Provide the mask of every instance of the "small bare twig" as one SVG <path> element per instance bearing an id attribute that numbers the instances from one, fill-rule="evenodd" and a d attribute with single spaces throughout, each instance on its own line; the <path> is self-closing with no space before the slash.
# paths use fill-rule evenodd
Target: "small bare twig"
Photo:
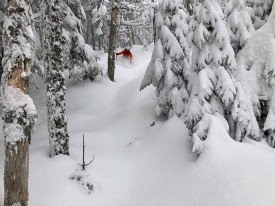
<path id="1" fill-rule="evenodd" d="M 85 170 L 85 167 L 89 165 L 94 161 L 95 155 L 93 155 L 93 159 L 88 163 L 85 163 L 85 143 L 84 134 L 83 137 L 83 155 L 82 164 L 78 164 L 82 167 L 82 170 Z"/>
<path id="2" fill-rule="evenodd" d="M 89 165 L 94 161 L 95 155 L 93 155 L 93 159 L 89 162 L 90 163 L 84 164 L 84 167 Z M 85 171 L 85 168 L 84 169 Z"/>

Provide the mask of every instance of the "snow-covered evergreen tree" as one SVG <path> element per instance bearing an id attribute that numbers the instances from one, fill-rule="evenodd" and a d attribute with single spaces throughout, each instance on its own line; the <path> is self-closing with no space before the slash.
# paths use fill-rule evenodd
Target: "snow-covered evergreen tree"
<path id="1" fill-rule="evenodd" d="M 225 8 L 228 3 L 229 2 L 232 0 L 217 0 L 217 1 L 223 9 L 224 6 Z"/>
<path id="2" fill-rule="evenodd" d="M 69 138 L 67 126 L 67 118 L 65 100 L 65 90 L 66 92 L 64 70 L 65 65 L 64 58 L 62 50 L 63 50 L 64 39 L 62 35 L 62 27 L 63 21 L 61 8 L 62 4 L 61 0 L 44 0 L 44 13 L 43 38 L 45 71 L 46 73 L 47 95 L 48 121 L 48 125 L 50 148 L 50 156 L 61 154 L 69 155 Z"/>
<path id="3" fill-rule="evenodd" d="M 253 138 L 258 138 L 257 129 L 252 127 L 253 119 L 249 105 L 245 100 L 241 86 L 235 80 L 233 75 L 237 68 L 234 51 L 230 44 L 230 37 L 228 34 L 222 9 L 215 0 L 203 0 L 194 11 L 195 25 L 195 29 L 193 38 L 194 46 L 192 54 L 192 71 L 191 80 L 195 82 L 191 85 L 192 91 L 185 113 L 186 117 L 186 124 L 192 134 L 194 146 L 193 151 L 200 154 L 203 142 L 207 137 L 210 115 L 217 115 L 223 122 L 227 122 L 227 128 L 233 139 L 240 141 L 246 136 Z"/>
<path id="4" fill-rule="evenodd" d="M 156 111 L 158 115 L 163 115 L 167 116 L 172 109 L 179 117 L 183 112 L 189 96 L 186 89 L 189 75 L 189 60 L 190 56 L 189 46 L 186 40 L 186 37 L 188 33 L 188 26 L 186 20 L 188 16 L 183 9 L 183 2 L 180 0 L 163 0 L 160 6 L 160 10 L 159 25 L 159 39 L 156 43 L 152 57 L 142 82 L 140 86 L 140 90 L 151 84 L 156 87 L 157 103 Z"/>
<path id="5" fill-rule="evenodd" d="M 32 12 L 30 6 L 30 1 L 24 0 L 9 0 L 7 6 L 7 12 L 4 20 L 3 33 L 3 44 L 4 48 L 3 67 L 3 74 L 1 84 L 1 97 L 3 109 L 3 117 L 4 123 L 3 127 L 5 150 L 4 188 L 4 205 L 20 205 L 24 206 L 28 204 L 28 186 L 29 164 L 29 147 L 36 117 L 36 110 L 33 102 L 31 98 L 28 94 L 29 88 L 29 75 L 33 59 L 34 39 L 32 20 Z"/>
<path id="6" fill-rule="evenodd" d="M 242 85 L 245 91 L 247 97 L 246 98 L 250 100 L 253 106 L 255 115 L 257 116 L 258 123 L 263 134 L 266 138 L 268 143 L 273 147 L 275 147 L 275 111 L 274 107 L 275 103 L 275 84 L 274 86 L 275 78 L 275 61 L 274 57 L 275 53 L 275 33 L 274 29 L 275 15 L 275 7 L 273 4 L 273 9 L 267 22 L 261 28 L 257 30 L 247 42 L 245 46 L 239 53 L 237 57 L 238 63 L 240 70 L 238 73 L 238 78 Z"/>
<path id="7" fill-rule="evenodd" d="M 139 19 L 142 23 L 143 24 L 139 27 L 140 29 L 140 33 L 139 31 L 138 35 L 141 40 L 140 41 L 143 46 L 143 50 L 144 48 L 146 50 L 148 45 L 154 41 L 154 23 L 156 10 L 155 6 L 156 7 L 154 3 L 152 3 L 148 5 L 144 5 L 144 6 L 142 9 Z"/>
<path id="8" fill-rule="evenodd" d="M 108 6 L 107 1 L 100 1 L 94 9 L 90 12 L 93 15 L 91 19 L 92 22 L 95 26 L 94 32 L 95 34 L 94 40 L 98 40 L 98 48 L 99 50 L 104 49 L 104 51 L 107 51 L 108 45 L 108 39 L 109 29 L 108 22 L 106 18 L 107 15 L 109 14 L 107 6 Z"/>
<path id="9" fill-rule="evenodd" d="M 247 8 L 251 16 L 255 29 L 258 29 L 266 22 L 271 11 L 274 0 L 246 0 L 246 5 L 249 7 Z"/>
<path id="10" fill-rule="evenodd" d="M 231 44 L 235 52 L 235 54 L 237 54 L 239 50 L 243 47 L 248 39 L 255 30 L 252 23 L 251 18 L 245 7 L 244 1 L 242 0 L 231 0 L 227 5 L 226 10 L 227 20 L 226 18 L 227 24 L 227 26 L 229 34 L 231 40 Z"/>
<path id="11" fill-rule="evenodd" d="M 86 0 L 81 0 L 82 2 L 83 7 L 84 7 L 87 20 L 87 26 L 85 38 L 87 43 L 92 46 L 94 50 L 98 50 L 97 49 L 101 50 L 103 49 L 106 53 L 108 50 L 108 42 L 110 15 L 110 10 L 111 10 L 110 6 L 111 6 L 109 1 L 107 0 L 92 0 L 94 1 Z"/>
<path id="12" fill-rule="evenodd" d="M 64 46 L 66 53 L 68 54 L 66 60 L 67 64 L 66 67 L 69 71 L 69 77 L 80 80 L 84 80 L 88 78 L 92 80 L 98 75 L 101 74 L 101 68 L 97 61 L 99 57 L 89 45 L 85 41 L 83 36 L 84 30 L 84 24 L 86 20 L 86 16 L 84 11 L 79 1 L 75 0 L 68 4 L 73 8 L 73 12 L 70 7 L 65 4 L 62 4 L 62 15 L 64 19 L 63 22 L 64 28 L 63 26 L 62 33 L 63 37 L 66 43 Z"/>
<path id="13" fill-rule="evenodd" d="M 92 80 L 98 75 L 102 73 L 102 67 L 98 63 L 98 54 L 86 43 L 84 39 L 84 35 L 86 28 L 86 16 L 83 8 L 81 4 L 80 0 L 70 0 L 66 1 L 60 1 L 60 9 L 62 21 L 62 37 L 64 42 L 63 47 L 62 53 L 64 53 L 64 60 L 66 63 L 65 67 L 69 72 L 69 77 L 82 81 L 89 78 Z M 42 76 L 46 76 L 45 75 L 44 67 L 40 65 L 43 64 L 43 59 L 41 54 L 44 46 L 42 42 L 43 31 L 43 19 L 41 13 L 43 13 L 44 9 L 42 4 L 35 2 L 34 6 L 36 10 L 37 14 L 36 13 L 37 19 L 36 24 L 37 30 L 36 37 L 36 49 L 37 57 L 34 65 L 33 72 L 38 74 Z"/>
<path id="14" fill-rule="evenodd" d="M 83 26 L 86 25 L 86 16 L 85 12 L 83 8 L 80 0 L 68 0 L 64 2 L 69 6 L 69 7 L 74 14 L 76 18 L 80 21 Z"/>

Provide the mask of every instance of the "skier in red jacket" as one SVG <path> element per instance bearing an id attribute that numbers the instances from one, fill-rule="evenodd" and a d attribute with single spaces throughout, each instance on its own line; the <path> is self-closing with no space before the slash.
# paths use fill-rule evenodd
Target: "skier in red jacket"
<path id="1" fill-rule="evenodd" d="M 132 54 L 129 47 L 127 46 L 124 50 L 118 53 L 115 54 L 118 55 L 123 55 L 125 57 L 130 59 L 130 63 L 132 63 Z"/>

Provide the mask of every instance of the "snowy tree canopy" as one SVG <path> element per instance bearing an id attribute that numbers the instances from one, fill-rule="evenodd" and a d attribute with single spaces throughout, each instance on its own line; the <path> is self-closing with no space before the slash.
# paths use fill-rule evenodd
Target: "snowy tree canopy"
<path id="1" fill-rule="evenodd" d="M 271 11 L 274 0 L 246 0 L 246 5 L 248 6 L 247 10 L 248 10 L 252 19 L 253 24 L 256 30 L 263 26 L 264 23 L 266 22 Z"/>
<path id="2" fill-rule="evenodd" d="M 265 132 L 269 144 L 274 147 L 275 146 L 274 133 L 275 126 L 274 123 L 274 107 L 273 109 L 274 101 L 274 86 L 275 78 L 274 67 L 275 63 L 274 58 L 275 52 L 274 47 L 275 43 L 274 34 L 275 36 L 274 28 L 273 24 L 275 20 L 275 10 L 273 5 L 273 9 L 271 13 L 267 22 L 261 28 L 257 30 L 247 42 L 245 46 L 240 52 L 237 58 L 238 60 L 238 65 L 240 69 L 238 76 L 239 81 L 241 82 L 245 90 L 246 94 L 250 100 L 262 131 Z"/>
<path id="3" fill-rule="evenodd" d="M 241 86 L 238 85 L 234 77 L 237 67 L 234 51 L 230 43 L 230 35 L 228 34 L 226 25 L 224 21 L 224 15 L 222 9 L 216 1 L 212 0 L 205 0 L 199 4 L 194 13 L 195 23 L 193 40 L 194 44 L 192 60 L 192 74 L 193 82 L 191 86 L 192 90 L 185 114 L 186 116 L 186 124 L 193 136 L 194 147 L 193 151 L 200 153 L 202 147 L 198 140 L 205 141 L 208 131 L 207 127 L 209 114 L 215 115 L 222 119 L 227 121 L 229 132 L 234 139 L 240 141 L 246 136 L 258 139 L 258 134 L 253 133 L 251 129 L 251 125 L 253 117 L 249 109 L 248 103 L 244 101 L 244 99 Z M 236 123 L 238 127 L 236 130 Z"/>
<path id="4" fill-rule="evenodd" d="M 152 57 L 152 59 L 148 67 L 143 80 L 141 84 L 140 89 L 144 88 L 152 83 L 156 87 L 157 103 L 157 107 L 156 111 L 158 115 L 168 115 L 173 110 L 179 117 L 185 109 L 185 105 L 189 96 L 186 90 L 189 74 L 189 69 L 190 49 L 186 39 L 189 32 L 189 28 L 187 24 L 188 16 L 183 9 L 183 2 L 179 0 L 173 1 L 164 0 L 160 5 L 159 23 L 159 39 L 156 44 Z"/>
<path id="5" fill-rule="evenodd" d="M 83 36 L 83 25 L 86 21 L 86 16 L 82 6 L 79 1 L 74 1 L 69 3 L 70 7 L 64 4 L 62 8 L 64 19 L 64 27 L 62 31 L 63 38 L 66 43 L 65 45 L 67 56 L 66 60 L 68 62 L 66 66 L 69 71 L 70 77 L 75 79 L 82 80 L 89 78 L 92 80 L 101 73 L 102 68 L 98 63 L 98 57 L 97 53 L 93 50 L 91 46 L 86 43 Z"/>
<path id="6" fill-rule="evenodd" d="M 63 42 L 63 47 L 62 52 L 64 60 L 66 63 L 65 67 L 69 72 L 69 77 L 82 81 L 89 78 L 92 80 L 98 75 L 102 73 L 102 68 L 98 62 L 98 54 L 94 51 L 90 45 L 88 45 L 84 39 L 86 32 L 86 15 L 82 6 L 80 0 L 72 0 L 64 2 L 62 0 L 60 4 L 60 9 L 62 17 L 63 23 L 60 25 L 62 29 Z M 42 42 L 43 34 L 42 30 L 43 30 L 44 18 L 42 14 L 45 9 L 43 4 L 37 4 L 37 2 L 33 2 L 36 9 L 36 18 L 35 24 L 37 28 L 36 37 L 36 46 L 37 58 L 34 65 L 33 72 L 45 77 L 45 70 L 43 66 L 42 51 L 44 45 L 40 42 Z"/>
<path id="7" fill-rule="evenodd" d="M 250 37 L 254 30 L 250 16 L 245 7 L 243 0 L 233 0 L 228 3 L 226 9 L 227 19 L 227 26 L 231 41 L 231 44 L 236 54 L 237 54 L 240 49 L 244 46 L 246 42 Z"/>

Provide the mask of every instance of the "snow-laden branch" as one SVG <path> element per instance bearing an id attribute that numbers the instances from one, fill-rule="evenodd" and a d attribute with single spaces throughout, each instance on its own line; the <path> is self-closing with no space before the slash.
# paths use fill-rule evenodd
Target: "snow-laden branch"
<path id="1" fill-rule="evenodd" d="M 123 25 L 130 26 L 140 26 L 145 24 L 142 22 L 138 22 L 128 21 L 122 20 L 119 22 Z"/>
<path id="2" fill-rule="evenodd" d="M 40 12 L 36 12 L 38 13 L 33 13 L 33 18 L 35 19 L 41 17 L 42 13 Z"/>

